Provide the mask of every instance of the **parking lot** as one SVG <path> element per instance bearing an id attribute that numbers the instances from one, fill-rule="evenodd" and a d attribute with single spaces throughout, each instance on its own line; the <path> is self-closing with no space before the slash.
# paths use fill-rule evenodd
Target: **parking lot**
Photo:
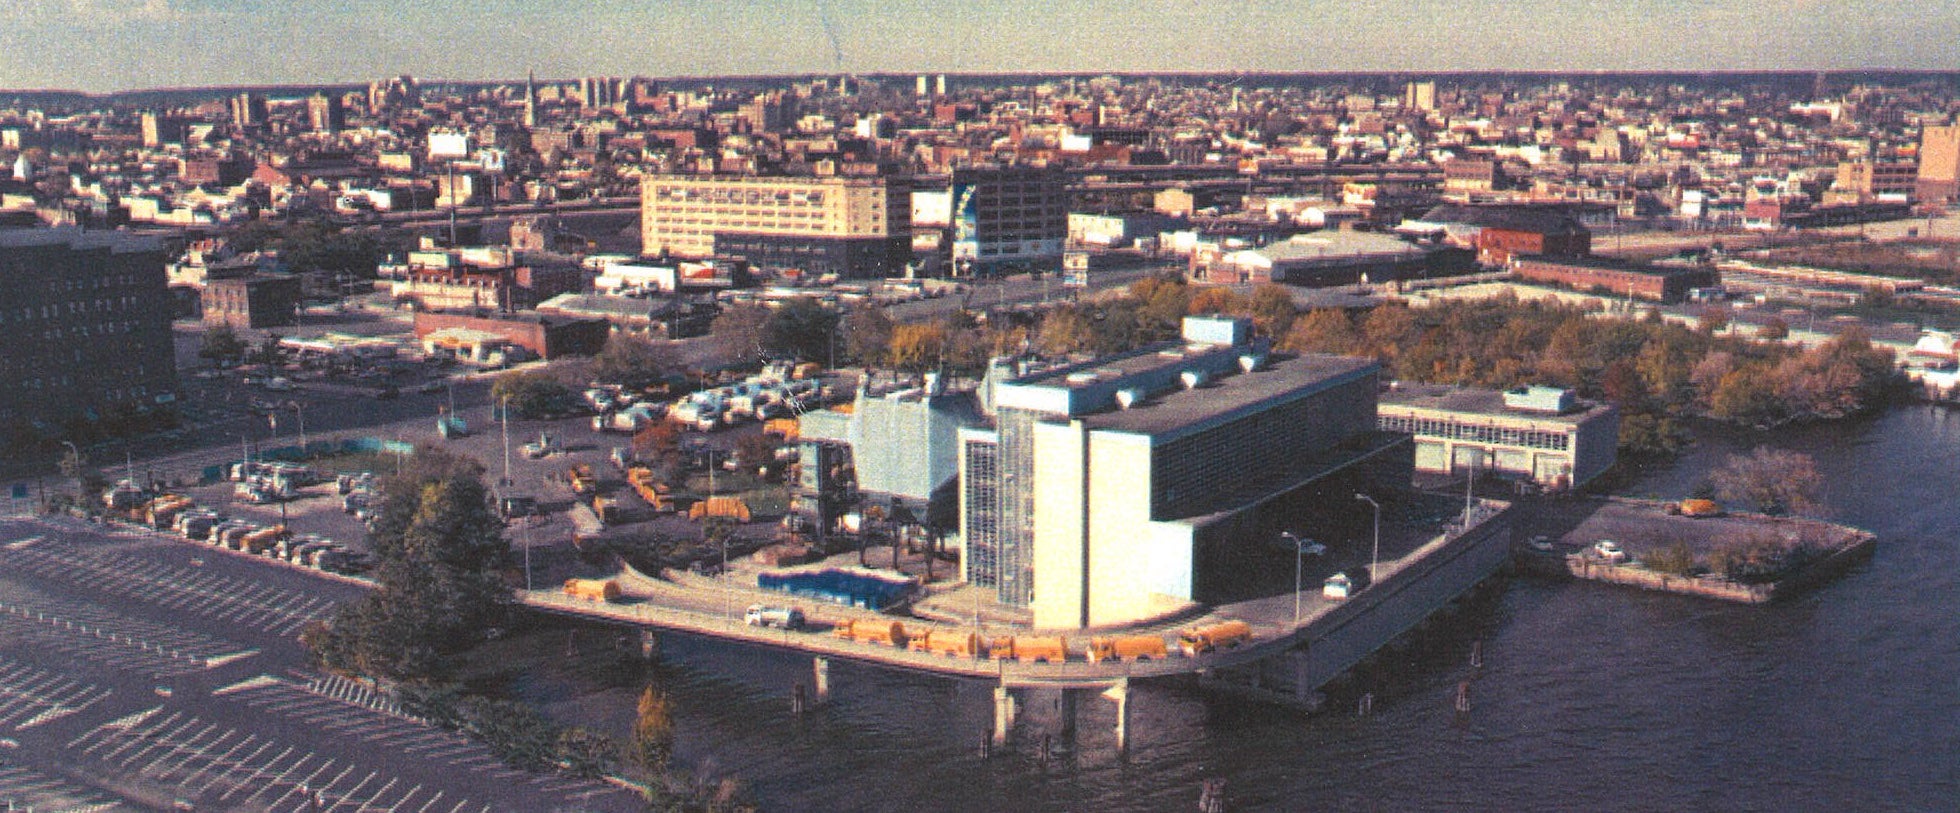
<path id="1" fill-rule="evenodd" d="M 222 553 L 150 532 L 111 528 L 73 520 L 0 517 L 0 808 L 19 810 L 158 810 L 387 811 L 391 813 L 487 813 L 517 810 L 633 810 L 641 805 L 633 793 L 603 782 L 512 769 L 476 741 L 407 715 L 388 697 L 363 683 L 310 671 L 296 631 L 362 588 L 251 557 Z"/>

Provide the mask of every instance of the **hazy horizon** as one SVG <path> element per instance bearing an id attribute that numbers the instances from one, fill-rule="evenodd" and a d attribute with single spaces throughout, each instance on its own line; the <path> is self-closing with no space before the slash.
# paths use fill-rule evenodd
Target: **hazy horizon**
<path id="1" fill-rule="evenodd" d="M 529 0 L 12 0 L 0 8 L 0 87 L 95 93 L 220 86 L 352 84 L 400 74 L 458 82 L 510 80 L 534 70 L 541 76 L 778 76 L 834 72 L 994 74 L 1045 73 L 1399 73 L 1512 72 L 1535 73 L 1843 71 L 1936 71 L 1960 69 L 1960 8 L 1858 0 L 1751 0 L 1725 3 L 1700 0 L 1408 0 L 1398 3 L 1361 0 L 1313 9 L 1275 0 L 1060 0 L 1037 7 L 1000 0 L 917 0 L 896 8 L 866 0 L 678 0 L 655 7 L 629 0 L 568 4 Z"/>

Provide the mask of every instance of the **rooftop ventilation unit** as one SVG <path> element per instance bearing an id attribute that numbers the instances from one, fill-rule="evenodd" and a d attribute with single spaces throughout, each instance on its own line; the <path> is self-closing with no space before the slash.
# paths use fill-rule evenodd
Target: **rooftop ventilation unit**
<path id="1" fill-rule="evenodd" d="M 1238 365 L 1241 371 L 1245 373 L 1249 373 L 1257 370 L 1264 366 L 1266 359 L 1262 354 L 1242 354 L 1237 359 Z"/>
<path id="2" fill-rule="evenodd" d="M 1205 372 L 1198 370 L 1187 370 L 1179 374 L 1179 379 L 1184 389 L 1189 390 L 1195 389 L 1206 383 L 1207 378 Z"/>
<path id="3" fill-rule="evenodd" d="M 1137 388 L 1126 388 L 1118 391 L 1115 396 L 1118 406 L 1126 411 L 1145 399 L 1145 392 Z"/>

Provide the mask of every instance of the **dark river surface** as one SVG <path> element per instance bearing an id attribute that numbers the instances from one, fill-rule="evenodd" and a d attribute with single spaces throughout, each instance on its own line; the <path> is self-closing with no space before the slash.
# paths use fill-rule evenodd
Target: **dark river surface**
<path id="1" fill-rule="evenodd" d="M 808 658 L 701 639 L 667 635 L 663 662 L 650 668 L 624 664 L 610 646 L 613 633 L 594 627 L 559 627 L 526 635 L 522 647 L 546 658 L 523 668 L 516 689 L 562 719 L 625 735 L 639 689 L 651 680 L 676 699 L 679 761 L 711 775 L 736 775 L 765 810 L 975 810 L 1196 811 L 1203 780 L 1222 778 L 1232 810 L 1960 811 L 1960 413 L 1910 406 L 1868 421 L 1778 433 L 1767 443 L 1812 454 L 1828 481 L 1823 500 L 1830 518 L 1872 530 L 1880 541 L 1874 559 L 1814 592 L 1774 606 L 1746 607 L 1598 585 L 1514 578 L 1363 681 L 1377 694 L 1372 714 L 1361 717 L 1343 695 L 1318 715 L 1305 715 L 1177 685 L 1139 687 L 1133 695 L 1132 746 L 1126 757 L 1114 751 L 1113 704 L 1087 695 L 1080 703 L 1077 743 L 1041 762 L 1040 740 L 1057 733 L 1054 694 L 1029 694 L 1014 743 L 986 758 L 980 751 L 992 712 L 992 685 L 833 663 L 831 702 L 799 717 L 789 712 L 792 685 L 811 682 Z M 1684 496 L 1727 456 L 1766 439 L 1703 429 L 1696 449 L 1668 466 L 1633 477 L 1623 494 Z M 1461 681 L 1471 681 L 1471 710 L 1459 715 L 1451 703 Z M 1482 668 L 1469 665 L 1471 641 L 1481 641 Z"/>

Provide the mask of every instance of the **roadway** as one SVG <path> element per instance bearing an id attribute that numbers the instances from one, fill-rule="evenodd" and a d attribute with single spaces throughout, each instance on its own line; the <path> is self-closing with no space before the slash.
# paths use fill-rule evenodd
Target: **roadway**
<path id="1" fill-rule="evenodd" d="M 366 685 L 313 671 L 296 633 L 361 592 L 356 585 L 150 532 L 59 517 L 0 517 L 0 802 L 6 809 L 352 811 L 399 813 L 491 813 L 495 811 L 569 809 L 628 811 L 643 809 L 636 795 L 608 783 L 510 769 L 482 744 L 414 717 Z"/>

